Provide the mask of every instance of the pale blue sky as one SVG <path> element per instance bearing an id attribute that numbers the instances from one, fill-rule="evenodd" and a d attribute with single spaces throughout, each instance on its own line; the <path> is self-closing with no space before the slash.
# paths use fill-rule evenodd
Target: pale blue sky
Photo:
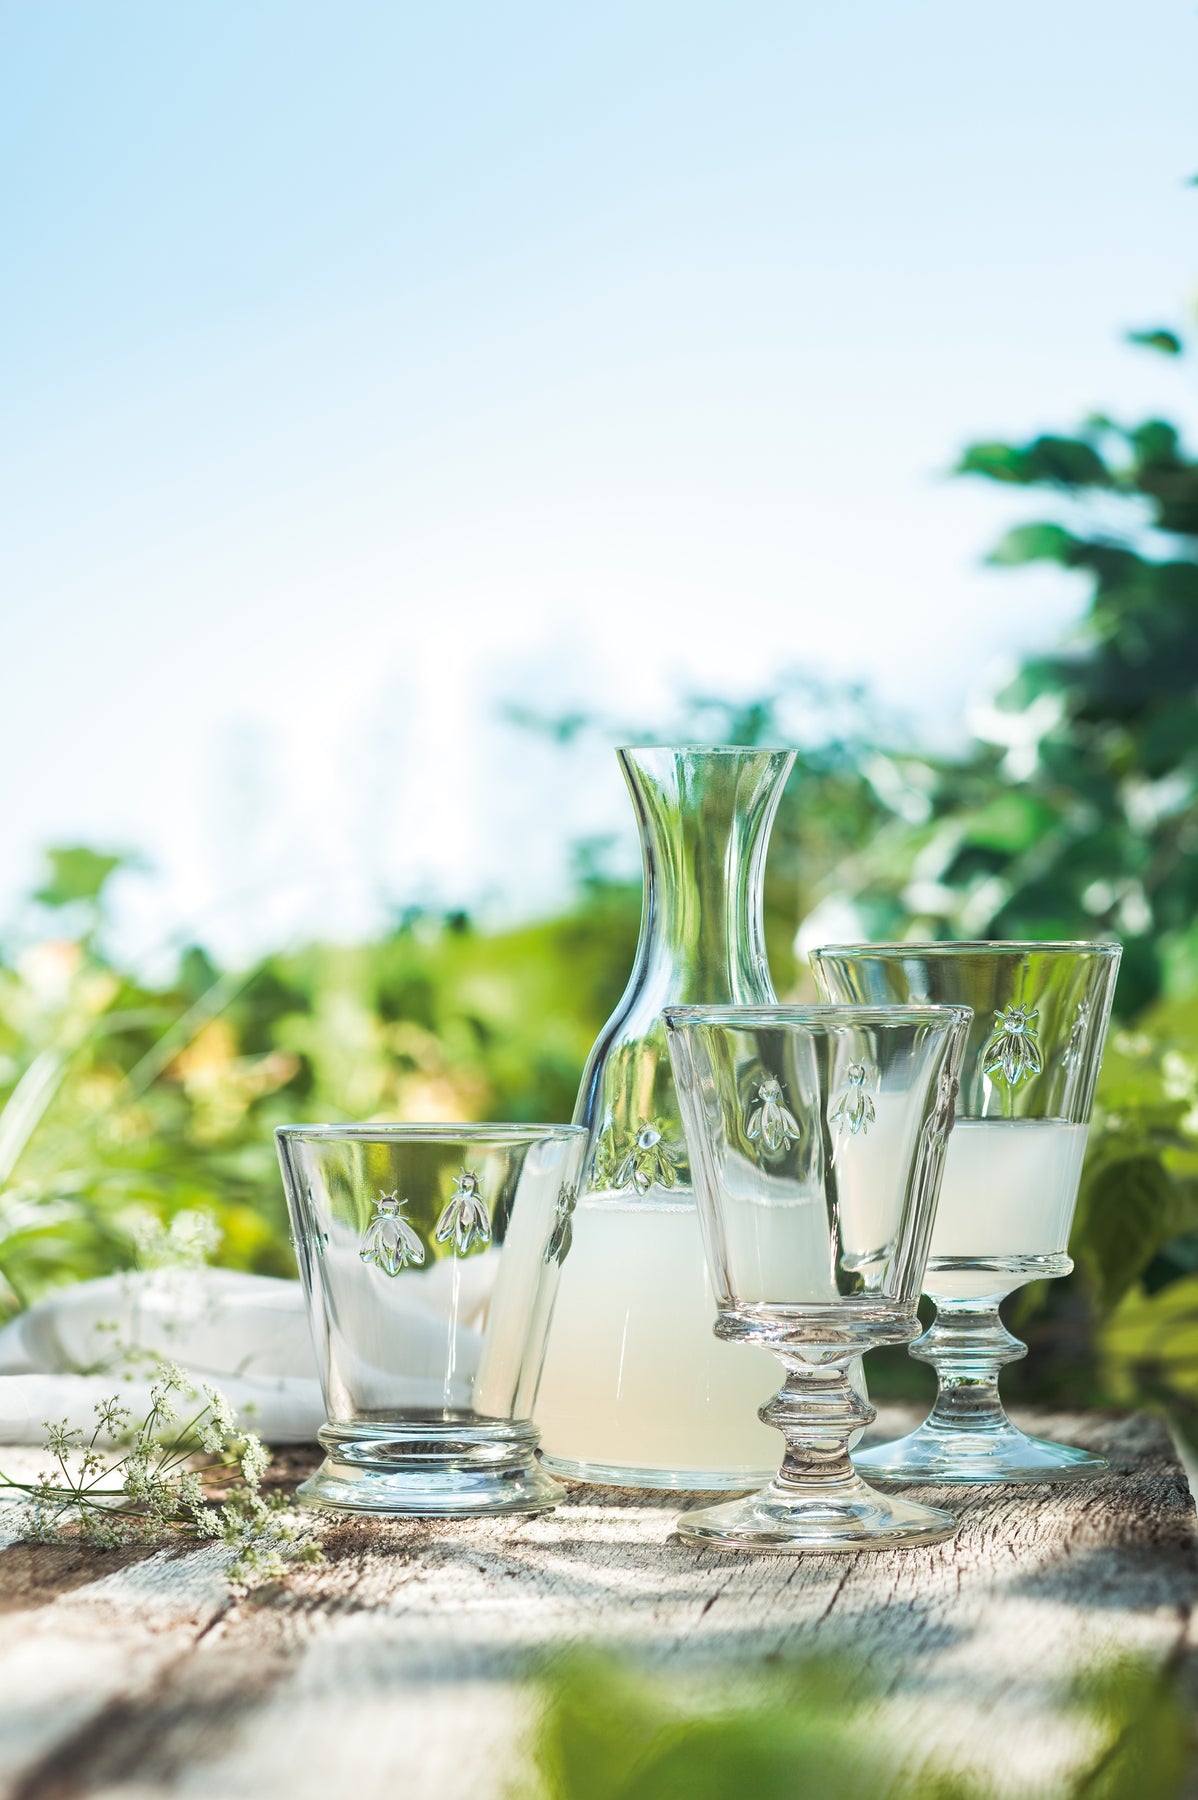
<path id="1" fill-rule="evenodd" d="M 280 930 L 367 928 L 381 898 L 492 896 L 524 909 L 555 895 L 570 839 L 624 817 L 618 778 L 599 744 L 560 764 L 493 721 L 498 698 L 653 718 L 681 684 L 753 692 L 783 666 L 867 680 L 925 729 L 951 736 L 997 660 L 1055 636 L 1078 606 L 1067 582 L 994 576 L 976 566 L 1012 502 L 943 474 L 967 438 L 1066 424 L 1089 409 L 1195 415 L 1179 370 L 1120 344 L 1127 327 L 1184 320 L 1193 308 L 1198 18 L 1189 1 L 1015 0 L 1000 10 L 952 3 L 483 5 L 21 3 L 0 6 L 0 483 L 6 674 L 0 753 L 8 771 L 2 901 L 28 884 L 43 842 L 81 839 L 142 849 L 158 874 L 125 884 L 128 929 L 144 943 L 180 920 L 234 948 Z"/>

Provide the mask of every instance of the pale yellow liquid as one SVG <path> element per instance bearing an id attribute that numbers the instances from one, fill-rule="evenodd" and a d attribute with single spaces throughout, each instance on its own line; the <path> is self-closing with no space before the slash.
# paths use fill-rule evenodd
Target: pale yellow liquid
<path id="1" fill-rule="evenodd" d="M 1086 1146 L 1088 1126 L 1048 1119 L 1000 1120 L 957 1120 L 948 1141 L 942 1184 L 932 1238 L 926 1291 L 934 1297 L 966 1299 L 997 1291 L 1002 1284 L 991 1274 L 937 1270 L 935 1258 L 1002 1258 L 1058 1254 L 1067 1249 Z"/>
<path id="2" fill-rule="evenodd" d="M 545 1453 L 568 1462 L 696 1476 L 744 1473 L 746 1485 L 768 1479 L 776 1470 L 783 1445 L 779 1435 L 756 1418 L 757 1408 L 778 1391 L 784 1372 L 769 1350 L 723 1342 L 712 1335 L 718 1309 L 707 1271 L 694 1201 L 590 1195 L 580 1200 L 573 1217 L 573 1245 L 564 1263 L 535 1414 Z"/>

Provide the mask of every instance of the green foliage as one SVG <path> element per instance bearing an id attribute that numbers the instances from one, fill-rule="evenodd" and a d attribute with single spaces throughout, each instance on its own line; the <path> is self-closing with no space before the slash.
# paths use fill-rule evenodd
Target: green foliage
<path id="1" fill-rule="evenodd" d="M 823 891 L 856 900 L 864 927 L 875 931 L 887 897 L 901 901 L 899 927 L 906 935 L 1034 938 L 1119 935 L 1127 947 L 1117 1006 L 1129 1018 L 1169 987 L 1173 966 L 1192 959 L 1198 888 L 1198 469 L 1172 426 L 1158 419 L 1123 427 L 1096 417 L 1074 435 L 1042 435 L 1024 444 L 981 443 L 964 452 L 959 472 L 1043 491 L 1059 515 L 1018 525 L 992 550 L 990 562 L 1003 569 L 1049 562 L 1089 584 L 1090 606 L 1075 639 L 1057 653 L 1029 658 L 993 702 L 981 741 L 962 759 L 922 759 L 913 785 L 926 806 L 923 822 L 910 813 L 905 831 L 884 820 L 864 847 L 824 873 Z M 903 816 L 886 787 L 877 787 L 884 811 Z"/>
<path id="2" fill-rule="evenodd" d="M 1158 1247 L 1164 1220 L 1168 1215 L 1171 1183 L 1162 1163 L 1151 1153 L 1108 1159 L 1088 1178 L 1085 1223 L 1081 1235 L 1084 1252 L 1096 1270 L 1104 1305 L 1111 1307 L 1138 1281 Z"/>
<path id="3" fill-rule="evenodd" d="M 1076 1221 L 1074 1252 L 1086 1262 L 1107 1308 L 1115 1305 L 1143 1278 L 1153 1292 L 1188 1273 L 1182 1247 L 1198 1228 L 1198 997 L 1159 1003 L 1141 1018 L 1135 1031 L 1115 1032 L 1108 1046 L 1101 1078 L 1098 1113 Z"/>
<path id="4" fill-rule="evenodd" d="M 188 951 L 173 982 L 151 986 L 112 966 L 92 928 L 34 946 L 0 968 L 0 1303 L 11 1311 L 59 1283 L 132 1266 L 149 1221 L 167 1222 L 180 1213 L 207 1214 L 219 1235 L 217 1261 L 263 1273 L 292 1275 L 294 1267 L 271 1133 L 274 1125 L 298 1119 L 569 1118 L 589 1042 L 626 978 L 635 943 L 640 894 L 599 885 L 562 918 L 487 936 L 459 916 L 410 915 L 380 943 L 357 946 L 315 945 L 285 956 L 268 956 L 247 972 L 219 973 L 200 950 Z"/>
<path id="5" fill-rule="evenodd" d="M 982 475 L 993 480 L 1022 485 L 1050 484 L 1070 488 L 1112 485 L 1112 477 L 1096 448 L 1086 440 L 1053 436 L 1040 436 L 1024 446 L 1013 446 L 1002 443 L 984 443 L 971 446 L 964 454 L 958 467 L 958 473 Z"/>
<path id="6" fill-rule="evenodd" d="M 125 859 L 118 855 L 100 853 L 88 847 L 76 846 L 48 851 L 49 874 L 45 885 L 34 893 L 33 898 L 42 905 L 56 909 L 79 901 L 98 901 L 108 879 L 122 864 Z"/>
<path id="7" fill-rule="evenodd" d="M 1126 341 L 1141 347 L 1153 349 L 1162 354 L 1171 356 L 1180 355 L 1183 350 L 1183 343 L 1179 336 L 1167 327 L 1128 332 Z"/>
<path id="8" fill-rule="evenodd" d="M 544 1800 L 773 1800 L 844 1800 L 917 1800 L 985 1800 L 997 1791 L 987 1778 L 910 1756 L 888 1736 L 877 1680 L 848 1662 L 816 1659 L 746 1682 L 743 1670 L 722 1670 L 682 1688 L 676 1680 L 618 1671 L 610 1661 L 591 1657 L 561 1663 L 545 1682 L 545 1707 L 534 1751 L 535 1777 L 522 1780 L 519 1792 Z M 1079 1771 L 1065 1784 L 1030 1791 L 1029 1800 L 1168 1800 L 1181 1793 L 1193 1760 L 1188 1721 L 1173 1678 L 1130 1661 L 1097 1670 L 1078 1684 L 1070 1702 L 1089 1746 Z"/>
<path id="9" fill-rule="evenodd" d="M 968 448 L 960 471 L 1036 494 L 1046 513 L 1010 530 L 989 559 L 1004 581 L 1034 563 L 1063 568 L 1089 595 L 1080 628 L 1062 648 L 1024 660 L 981 722 L 985 734 L 956 757 L 933 757 L 902 741 L 858 690 L 830 691 L 792 674 L 747 703 L 694 694 L 671 720 L 618 722 L 624 739 L 802 744 L 775 828 L 766 878 L 766 939 L 779 992 L 804 990 L 794 935 L 886 937 L 1121 937 L 1126 953 L 1074 1236 L 1075 1277 L 1022 1292 L 1014 1303 L 1035 1354 L 1007 1375 L 1024 1398 L 1103 1402 L 1149 1396 L 1186 1422 L 1198 1413 L 1198 466 L 1165 420 L 1121 426 L 1095 416 L 1075 431 Z M 408 911 L 376 943 L 312 945 L 222 972 L 199 946 L 186 951 L 172 980 L 149 984 L 114 963 L 105 948 L 105 907 L 121 858 L 75 846 L 53 851 L 37 897 L 54 937 L 0 961 L 0 1310 L 13 1311 L 55 1284 L 131 1265 L 151 1223 L 204 1214 L 219 1235 L 217 1261 L 270 1274 L 293 1273 L 271 1127 L 295 1119 L 569 1118 L 587 1049 L 628 976 L 639 917 L 640 889 L 604 875 L 602 844 L 577 847 L 577 897 L 562 916 L 503 931 L 480 930 L 464 914 Z M 596 725 L 578 714 L 550 721 L 524 710 L 519 718 L 565 748 Z M 1178 360 L 1181 339 L 1155 328 L 1138 341 Z M 904 1357 L 901 1381 L 920 1380 Z"/>

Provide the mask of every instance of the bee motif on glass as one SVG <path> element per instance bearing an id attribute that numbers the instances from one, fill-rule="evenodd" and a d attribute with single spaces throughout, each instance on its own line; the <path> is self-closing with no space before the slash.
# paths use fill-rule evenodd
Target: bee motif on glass
<path id="1" fill-rule="evenodd" d="M 1075 1018 L 1063 1056 L 1063 1062 L 1067 1068 L 1072 1068 L 1080 1062 L 1084 1049 L 1089 1020 L 1090 1004 L 1085 997 L 1078 1002 Z"/>
<path id="2" fill-rule="evenodd" d="M 663 1121 L 656 1118 L 648 1120 L 641 1118 L 631 1145 L 615 1169 L 613 1185 L 619 1189 L 630 1185 L 638 1195 L 644 1195 L 655 1185 L 669 1189 L 676 1185 L 679 1154 L 665 1138 Z"/>
<path id="3" fill-rule="evenodd" d="M 767 1077 L 760 1082 L 746 1125 L 746 1136 L 752 1140 L 759 1139 L 768 1151 L 776 1153 L 799 1140 L 801 1133 L 799 1125 L 794 1115 L 785 1105 L 781 1085 L 775 1078 Z"/>
<path id="4" fill-rule="evenodd" d="M 929 1119 L 929 1135 L 932 1141 L 939 1143 L 946 1141 L 954 1123 L 956 1098 L 959 1090 L 959 1081 L 950 1067 L 946 1066 L 941 1072 L 935 1107 Z"/>
<path id="5" fill-rule="evenodd" d="M 436 1241 L 440 1243 L 452 1242 L 457 1255 L 465 1255 L 475 1243 L 484 1244 L 491 1242 L 491 1227 L 489 1214 L 478 1188 L 478 1178 L 473 1172 L 463 1169 L 456 1178 L 454 1189 L 438 1221 L 435 1232 Z"/>
<path id="6" fill-rule="evenodd" d="M 374 1265 L 392 1278 L 411 1265 L 420 1266 L 425 1262 L 425 1248 L 411 1224 L 402 1215 L 402 1208 L 408 1201 L 399 1199 L 397 1191 L 388 1193 L 381 1191 L 374 1202 L 375 1212 L 364 1231 L 359 1250 L 361 1261 Z"/>
<path id="7" fill-rule="evenodd" d="M 1010 1086 L 1016 1086 L 1021 1079 L 1039 1074 L 1042 1069 L 1042 1057 L 1033 1027 L 1039 1012 L 1024 1005 L 1009 1005 L 1002 1011 L 994 1014 L 998 1026 L 986 1047 L 983 1058 L 983 1072 L 990 1076 L 999 1075 Z"/>
<path id="8" fill-rule="evenodd" d="M 853 1062 L 848 1064 L 845 1074 L 845 1085 L 830 1116 L 830 1121 L 842 1136 L 846 1129 L 851 1137 L 867 1134 L 870 1125 L 874 1123 L 876 1115 L 874 1102 L 866 1087 L 869 1072 L 865 1064 Z"/>
<path id="9" fill-rule="evenodd" d="M 572 1243 L 572 1215 L 578 1198 L 575 1186 L 563 1184 L 556 1198 L 554 1219 L 545 1251 L 544 1260 L 546 1264 L 556 1263 L 560 1265 L 568 1254 Z"/>

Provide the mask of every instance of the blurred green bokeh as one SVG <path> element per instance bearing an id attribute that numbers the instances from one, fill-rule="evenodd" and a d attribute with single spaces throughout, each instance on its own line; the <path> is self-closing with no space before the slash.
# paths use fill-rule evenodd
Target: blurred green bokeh
<path id="1" fill-rule="evenodd" d="M 1034 1354 L 1007 1378 L 1013 1396 L 1078 1405 L 1150 1400 L 1194 1432 L 1198 1401 L 1198 469 L 1167 422 L 1123 426 L 1096 416 L 1073 435 L 971 447 L 960 473 L 1034 490 L 1047 514 L 1012 530 L 990 556 L 998 568 L 1046 561 L 1083 576 L 1091 596 L 1081 629 L 1054 653 L 1029 659 L 993 701 L 985 737 L 954 758 L 884 740 L 864 696 L 827 699 L 825 740 L 800 752 L 776 828 L 767 877 L 767 933 L 779 992 L 808 991 L 793 943 L 832 906 L 865 937 L 1120 937 L 1127 946 L 1074 1239 L 1075 1276 L 1021 1293 L 1012 1308 Z M 631 967 L 640 889 L 608 878 L 582 854 L 575 899 L 562 916 L 503 931 L 483 929 L 461 913 L 405 912 L 377 943 L 315 944 L 230 972 L 192 947 L 168 984 L 148 985 L 114 962 L 106 934 L 106 891 L 121 859 L 79 846 L 54 850 L 33 903 L 45 930 L 0 961 L 0 1310 L 15 1311 L 57 1284 L 131 1265 L 148 1225 L 190 1210 L 210 1214 L 220 1231 L 218 1262 L 274 1274 L 294 1273 L 270 1129 L 294 1119 L 569 1118 L 585 1055 Z M 786 707 L 809 690 L 795 680 L 745 706 L 696 696 L 670 725 L 691 740 L 753 743 L 777 737 Z M 880 1392 L 920 1391 L 921 1372 L 901 1357 L 883 1366 Z M 1135 335 L 1148 353 L 1181 356 L 1177 335 L 1160 328 Z M 587 726 L 574 720 L 540 722 L 560 739 Z"/>
<path id="2" fill-rule="evenodd" d="M 620 1659 L 592 1655 L 567 1658 L 547 1671 L 541 1684 L 544 1705 L 530 1763 L 511 1792 L 525 1800 L 805 1800 L 983 1800 L 1011 1791 L 1010 1780 L 953 1765 L 921 1745 L 906 1710 L 897 1729 L 887 1727 L 886 1680 L 877 1665 L 824 1656 L 757 1671 L 744 1664 L 714 1664 L 684 1680 Z M 1170 1800 L 1189 1791 L 1194 1764 L 1193 1724 L 1175 1670 L 1124 1660 L 1096 1667 L 1072 1684 L 1063 1708 L 1077 1738 L 1073 1770 L 1018 1790 L 1029 1800 Z"/>

